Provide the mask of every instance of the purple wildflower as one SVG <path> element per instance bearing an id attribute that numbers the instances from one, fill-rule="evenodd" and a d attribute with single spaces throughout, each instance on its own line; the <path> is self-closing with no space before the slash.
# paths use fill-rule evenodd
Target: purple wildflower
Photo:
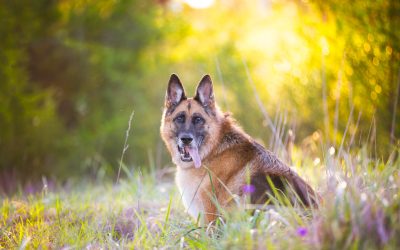
<path id="1" fill-rule="evenodd" d="M 33 194 L 37 192 L 38 190 L 30 183 L 29 183 L 25 186 L 24 191 L 24 193 L 29 194 Z"/>
<path id="2" fill-rule="evenodd" d="M 303 227 L 299 227 L 298 229 L 297 227 L 297 235 L 301 237 L 302 237 L 306 236 L 308 232 L 307 228 Z"/>
<path id="3" fill-rule="evenodd" d="M 256 189 L 254 185 L 250 184 L 247 184 L 243 186 L 242 189 L 243 193 L 248 194 L 250 194 L 256 191 L 254 190 Z"/>

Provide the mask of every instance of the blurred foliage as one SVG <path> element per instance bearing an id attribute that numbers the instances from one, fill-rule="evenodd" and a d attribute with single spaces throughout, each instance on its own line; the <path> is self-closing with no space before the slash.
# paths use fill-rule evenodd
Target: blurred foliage
<path id="1" fill-rule="evenodd" d="M 7 174 L 11 172 L 31 178 L 44 174 L 65 177 L 74 174 L 115 175 L 130 114 L 134 111 L 128 150 L 124 159 L 127 164 L 137 166 L 162 165 L 171 162 L 159 137 L 159 125 L 166 83 L 171 72 L 179 73 L 189 93 L 193 93 L 195 86 L 204 73 L 213 75 L 217 99 L 223 109 L 231 111 L 250 134 L 265 141 L 273 137 L 256 101 L 252 82 L 271 119 L 279 126 L 292 129 L 296 135 L 296 142 L 305 146 L 310 137 L 316 144 L 321 138 L 330 145 L 339 147 L 349 122 L 345 147 L 368 143 L 377 146 L 376 157 L 387 156 L 398 142 L 400 131 L 400 108 L 397 106 L 397 121 L 394 125 L 394 138 L 390 138 L 400 67 L 400 2 L 395 0 L 357 1 L 346 5 L 338 1 L 243 1 L 235 0 L 215 1 L 214 5 L 206 9 L 195 9 L 180 1 L 109 0 L 35 1 L 1 1 L 0 16 L 0 130 L 0 172 Z"/>

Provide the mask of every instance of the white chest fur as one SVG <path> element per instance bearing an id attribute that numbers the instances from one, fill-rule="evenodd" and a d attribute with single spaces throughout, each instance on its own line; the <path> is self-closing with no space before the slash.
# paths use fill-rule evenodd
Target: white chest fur
<path id="1" fill-rule="evenodd" d="M 176 176 L 176 182 L 182 198 L 182 201 L 187 211 L 193 218 L 197 218 L 199 214 L 204 211 L 203 205 L 199 197 L 202 182 L 204 182 L 203 177 L 199 177 L 189 174 L 190 170 L 183 170 L 178 168 Z"/>

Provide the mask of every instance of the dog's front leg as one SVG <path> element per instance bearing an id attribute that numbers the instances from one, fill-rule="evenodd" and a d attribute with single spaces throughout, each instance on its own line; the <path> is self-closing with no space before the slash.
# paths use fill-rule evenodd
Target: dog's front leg
<path id="1" fill-rule="evenodd" d="M 209 224 L 211 222 L 215 221 L 219 215 L 218 216 L 218 212 L 216 204 L 217 200 L 215 195 L 213 194 L 211 190 L 205 190 L 201 192 L 200 197 L 201 201 L 203 205 L 203 221 L 205 225 Z"/>

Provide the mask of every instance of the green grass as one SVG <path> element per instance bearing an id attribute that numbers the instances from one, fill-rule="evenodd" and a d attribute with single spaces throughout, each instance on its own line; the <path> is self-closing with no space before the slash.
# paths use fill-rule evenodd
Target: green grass
<path id="1" fill-rule="evenodd" d="M 318 210 L 307 210 L 291 206 L 269 206 L 251 213 L 240 207 L 228 212 L 224 211 L 224 220 L 207 227 L 201 227 L 185 213 L 172 176 L 161 177 L 158 172 L 141 174 L 136 170 L 130 170 L 117 186 L 111 182 L 83 183 L 50 191 L 45 188 L 34 195 L 17 194 L 11 197 L 2 197 L 0 212 L 0 246 L 6 249 L 23 248 L 78 249 L 120 248 L 151 249 L 157 248 L 168 249 L 324 249 L 400 249 L 400 161 L 384 162 L 369 159 L 364 149 L 351 155 L 344 153 L 342 158 L 328 157 L 320 163 L 312 159 L 303 161 L 302 167 L 297 166 L 296 170 L 308 179 L 324 199 Z"/>

